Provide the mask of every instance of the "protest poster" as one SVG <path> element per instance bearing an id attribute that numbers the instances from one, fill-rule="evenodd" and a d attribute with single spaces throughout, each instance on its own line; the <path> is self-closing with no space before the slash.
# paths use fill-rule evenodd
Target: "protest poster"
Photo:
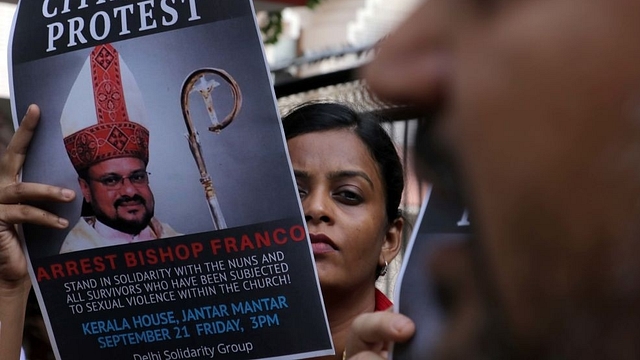
<path id="1" fill-rule="evenodd" d="M 457 247 L 470 239 L 472 229 L 468 211 L 460 202 L 458 197 L 451 194 L 436 186 L 431 186 L 422 204 L 415 227 L 407 247 L 395 289 L 394 310 L 411 318 L 416 325 L 415 335 L 408 342 L 395 344 L 391 352 L 391 359 L 398 360 L 429 359 L 435 358 L 434 353 L 441 338 L 445 313 L 438 298 L 437 284 L 434 280 L 433 267 L 436 262 L 446 260 L 443 255 L 445 251 L 455 251 Z"/>
<path id="2" fill-rule="evenodd" d="M 70 220 L 70 227 L 63 231 L 25 224 L 21 228 L 30 272 L 57 359 L 109 359 L 156 360 L 183 359 L 294 359 L 332 354 L 333 347 L 303 217 L 251 1 L 247 0 L 161 0 L 117 1 L 95 0 L 22 0 L 18 5 L 13 25 L 9 55 L 12 109 L 16 127 L 30 103 L 39 104 L 42 114 L 21 174 L 23 181 L 49 184 L 75 189 L 77 196 L 73 204 L 34 204 Z"/>

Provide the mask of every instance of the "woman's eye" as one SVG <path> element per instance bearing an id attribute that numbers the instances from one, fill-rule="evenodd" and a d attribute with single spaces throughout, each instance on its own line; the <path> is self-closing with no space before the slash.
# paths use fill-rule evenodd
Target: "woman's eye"
<path id="1" fill-rule="evenodd" d="M 306 196 L 307 192 L 298 185 L 297 187 L 298 189 L 298 194 L 300 198 L 301 199 L 302 199 Z"/>
<path id="2" fill-rule="evenodd" d="M 343 191 L 336 192 L 334 195 L 344 202 L 348 204 L 358 204 L 362 202 L 363 200 L 362 196 L 355 192 L 347 190 L 343 190 Z"/>

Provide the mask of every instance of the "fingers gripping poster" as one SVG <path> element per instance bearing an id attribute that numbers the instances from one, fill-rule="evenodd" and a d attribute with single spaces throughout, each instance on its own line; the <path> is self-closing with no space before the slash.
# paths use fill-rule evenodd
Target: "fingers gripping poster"
<path id="1" fill-rule="evenodd" d="M 71 220 L 64 231 L 26 224 L 21 227 L 33 282 L 57 359 L 126 359 L 130 360 L 300 358 L 333 354 L 325 312 L 278 114 L 251 2 L 246 0 L 155 0 L 131 1 L 78 0 L 24 0 L 19 3 L 14 22 L 9 55 L 13 116 L 19 120 L 30 104 L 39 104 L 42 114 L 23 167 L 22 181 L 73 188 L 78 196 L 69 204 L 31 204 Z"/>

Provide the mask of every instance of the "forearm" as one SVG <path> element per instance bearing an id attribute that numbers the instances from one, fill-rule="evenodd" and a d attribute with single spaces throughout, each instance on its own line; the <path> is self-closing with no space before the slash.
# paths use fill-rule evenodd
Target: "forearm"
<path id="1" fill-rule="evenodd" d="M 22 340 L 26 306 L 28 296 L 31 285 L 30 280 L 26 279 L 6 286 L 0 283 L 0 359 L 5 360 L 15 360 L 19 359 Z"/>

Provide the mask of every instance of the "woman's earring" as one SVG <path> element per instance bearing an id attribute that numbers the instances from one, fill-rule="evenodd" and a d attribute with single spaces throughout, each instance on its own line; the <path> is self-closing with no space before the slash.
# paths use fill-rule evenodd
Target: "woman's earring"
<path id="1" fill-rule="evenodd" d="M 381 270 L 379 276 L 385 276 L 388 270 L 388 263 L 385 259 L 385 264 L 383 268 Z"/>

